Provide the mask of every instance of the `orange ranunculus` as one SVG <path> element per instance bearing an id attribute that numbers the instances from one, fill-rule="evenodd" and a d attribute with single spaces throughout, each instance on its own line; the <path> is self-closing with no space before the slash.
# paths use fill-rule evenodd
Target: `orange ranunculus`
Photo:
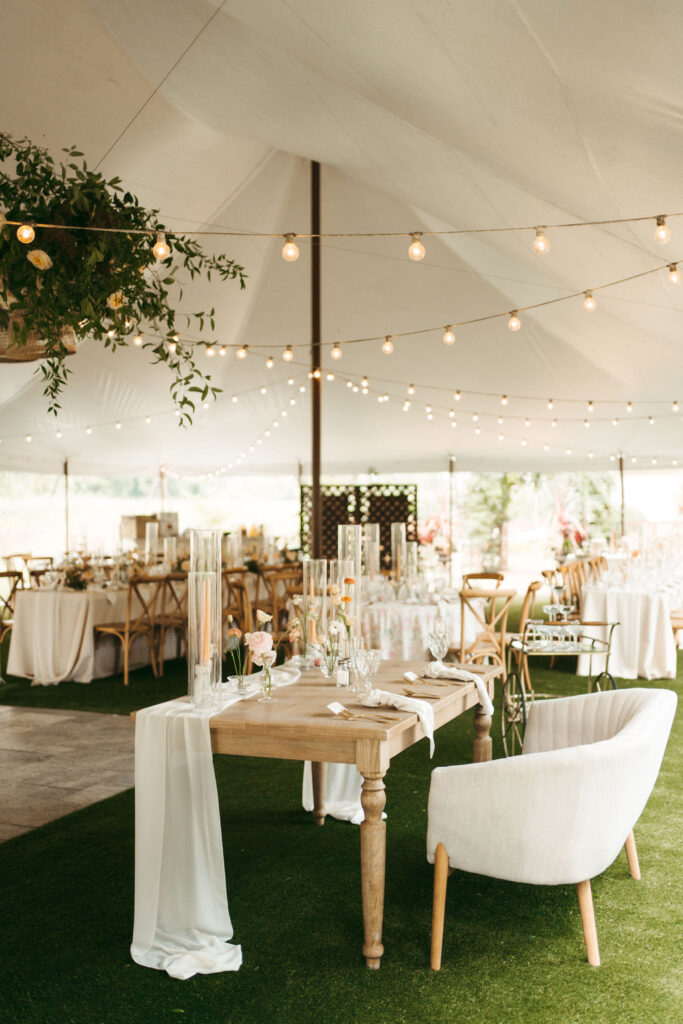
<path id="1" fill-rule="evenodd" d="M 356 581 L 352 578 L 348 577 L 344 579 L 344 584 L 347 585 L 354 585 Z"/>
<path id="2" fill-rule="evenodd" d="M 347 603 L 351 603 L 352 600 L 350 596 L 346 595 L 348 596 L 342 596 L 341 601 Z"/>
<path id="3" fill-rule="evenodd" d="M 227 633 L 228 636 L 240 637 L 242 636 L 242 632 L 239 628 L 233 627 L 228 630 Z"/>

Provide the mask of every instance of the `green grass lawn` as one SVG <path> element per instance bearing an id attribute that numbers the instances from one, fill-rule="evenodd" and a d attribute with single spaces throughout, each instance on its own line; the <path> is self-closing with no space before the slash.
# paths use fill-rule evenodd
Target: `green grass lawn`
<path id="1" fill-rule="evenodd" d="M 133 964 L 129 956 L 133 902 L 133 791 L 127 792 L 0 845 L 0 1023 L 19 1024 L 165 1024 L 180 1020 L 200 1024 L 366 1024 L 673 1024 L 683 1018 L 681 959 L 680 785 L 683 738 L 679 712 L 657 786 L 636 829 L 643 881 L 630 880 L 624 854 L 592 885 L 603 966 L 594 970 L 586 962 L 574 887 L 532 887 L 456 872 L 449 883 L 442 972 L 428 970 L 432 871 L 425 858 L 426 806 L 431 768 L 471 760 L 472 716 L 464 716 L 438 732 L 435 758 L 430 762 L 424 741 L 394 760 L 386 777 L 388 821 L 384 959 L 379 973 L 363 968 L 359 865 L 359 829 L 333 820 L 318 830 L 300 806 L 301 764 L 293 762 L 231 757 L 216 757 L 229 897 L 236 940 L 243 945 L 244 965 L 239 973 L 196 977 L 184 983 Z M 148 670 L 133 674 L 127 691 L 118 679 L 38 689 L 13 679 L 0 693 L 0 702 L 35 706 L 81 708 L 120 713 L 185 691 L 184 665 L 171 663 L 164 680 L 153 680 Z M 539 692 L 581 693 L 585 682 L 568 672 L 534 667 Z M 662 684 L 682 692 L 683 661 L 676 680 Z M 494 756 L 502 755 L 496 718 Z"/>

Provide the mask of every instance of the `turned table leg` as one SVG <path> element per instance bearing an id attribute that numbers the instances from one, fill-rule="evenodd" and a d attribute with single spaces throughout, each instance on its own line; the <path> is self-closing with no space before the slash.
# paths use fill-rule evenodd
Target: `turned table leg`
<path id="1" fill-rule="evenodd" d="M 490 730 L 492 722 L 491 716 L 487 715 L 481 705 L 477 704 L 474 710 L 474 720 L 475 738 L 473 742 L 473 761 L 476 763 L 492 760 L 492 741 L 490 735 Z"/>
<path id="2" fill-rule="evenodd" d="M 311 766 L 312 776 L 313 798 L 313 815 L 314 823 L 319 826 L 323 826 L 326 819 L 325 800 L 327 764 L 323 762 L 312 762 Z"/>
<path id="3" fill-rule="evenodd" d="M 382 944 L 382 933 L 385 879 L 386 825 L 381 816 L 386 802 L 383 772 L 364 774 L 361 793 L 361 801 L 365 817 L 360 826 L 362 900 L 364 925 L 364 939 L 363 952 L 368 969 L 379 969 L 384 948 Z"/>

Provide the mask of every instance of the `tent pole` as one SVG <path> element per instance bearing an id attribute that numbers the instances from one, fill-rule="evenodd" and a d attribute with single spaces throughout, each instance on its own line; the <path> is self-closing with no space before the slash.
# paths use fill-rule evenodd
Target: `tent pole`
<path id="1" fill-rule="evenodd" d="M 159 467 L 160 491 L 160 511 L 162 515 L 164 514 L 165 498 L 165 471 L 163 465 Z"/>
<path id="2" fill-rule="evenodd" d="M 449 571 L 448 575 L 449 581 L 449 587 L 453 588 L 453 561 L 452 557 L 453 553 L 453 494 L 454 468 L 455 458 L 451 454 L 449 457 L 449 549 Z"/>
<path id="3" fill-rule="evenodd" d="M 620 535 L 622 539 L 625 534 L 625 502 L 624 479 L 624 461 L 623 454 L 619 454 L 619 459 L 620 496 Z"/>
<path id="4" fill-rule="evenodd" d="M 312 451 L 311 455 L 312 491 L 311 552 L 313 558 L 320 558 L 322 554 L 322 514 L 320 481 L 321 469 L 321 408 L 322 386 L 321 361 L 321 284 L 320 215 L 321 198 L 320 185 L 320 164 L 316 161 L 311 161 L 311 231 L 313 236 L 311 240 L 311 370 L 314 375 L 311 379 L 312 403 Z"/>
<path id="5" fill-rule="evenodd" d="M 68 459 L 65 459 L 63 464 L 64 486 L 65 508 L 65 555 L 68 556 L 70 548 L 69 506 L 69 476 Z"/>

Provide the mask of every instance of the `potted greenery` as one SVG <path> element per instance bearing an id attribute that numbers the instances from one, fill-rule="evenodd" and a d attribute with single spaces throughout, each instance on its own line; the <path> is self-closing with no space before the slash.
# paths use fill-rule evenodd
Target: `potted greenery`
<path id="1" fill-rule="evenodd" d="M 179 423 L 190 423 L 196 400 L 203 401 L 220 391 L 199 368 L 194 357 L 195 346 L 211 347 L 212 341 L 180 339 L 182 330 L 215 328 L 214 309 L 178 316 L 172 304 L 183 297 L 176 275 L 182 269 L 192 278 L 200 274 L 238 280 L 241 288 L 245 286 L 245 270 L 225 255 L 207 255 L 193 238 L 165 231 L 154 210 L 146 210 L 116 177 L 109 180 L 89 168 L 78 149 L 67 149 L 68 163 L 56 164 L 48 152 L 30 142 L 0 135 L 0 361 L 39 357 L 49 411 L 56 413 L 69 370 L 66 360 L 75 350 L 76 340 L 93 339 L 113 350 L 132 343 L 145 348 L 171 371 L 170 391 L 179 411 Z"/>

